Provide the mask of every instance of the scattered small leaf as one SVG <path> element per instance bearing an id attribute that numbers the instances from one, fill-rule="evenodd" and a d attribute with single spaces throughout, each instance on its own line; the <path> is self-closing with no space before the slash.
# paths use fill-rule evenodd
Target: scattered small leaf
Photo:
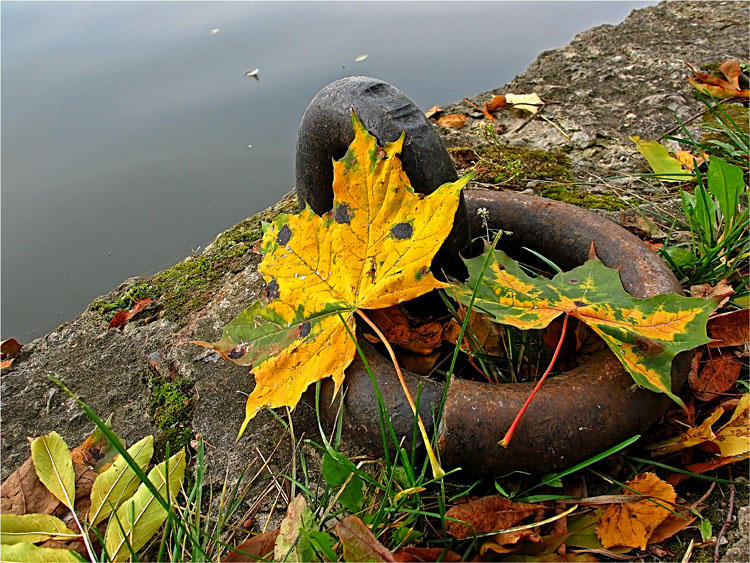
<path id="1" fill-rule="evenodd" d="M 461 521 L 446 520 L 446 529 L 447 533 L 459 539 L 464 539 L 476 534 L 498 531 L 511 527 L 540 510 L 547 510 L 551 508 L 544 505 L 514 502 L 500 495 L 492 495 L 454 506 L 446 512 L 446 517 Z"/>
<path id="2" fill-rule="evenodd" d="M 654 473 L 645 473 L 640 475 L 625 484 L 636 492 L 626 489 L 624 495 L 644 495 L 643 499 L 636 502 L 609 505 L 596 529 L 596 533 L 604 547 L 608 549 L 615 546 L 624 546 L 645 549 L 654 531 L 665 521 L 676 498 L 676 494 L 672 486 L 660 479 Z"/>
<path id="3" fill-rule="evenodd" d="M 710 318 L 707 323 L 707 328 L 709 336 L 714 340 L 708 343 L 709 348 L 715 348 L 729 346 L 750 346 L 750 309 L 741 309 L 717 315 Z"/>
<path id="4" fill-rule="evenodd" d="M 137 300 L 132 308 L 128 311 L 118 311 L 114 316 L 110 322 L 108 329 L 124 327 L 127 322 L 137 314 L 147 307 L 150 303 L 154 302 L 149 298 L 143 298 Z"/>
<path id="5" fill-rule="evenodd" d="M 692 524 L 696 520 L 696 516 L 685 515 L 679 516 L 670 513 L 667 517 L 654 531 L 649 539 L 650 544 L 662 542 L 680 532 Z"/>
<path id="6" fill-rule="evenodd" d="M 486 105 L 488 111 L 496 111 L 501 108 L 505 106 L 507 102 L 506 96 L 502 95 L 495 95 Z"/>
<path id="7" fill-rule="evenodd" d="M 6 369 L 11 367 L 14 361 L 14 357 L 9 359 L 0 361 L 0 369 Z"/>
<path id="8" fill-rule="evenodd" d="M 744 461 L 750 458 L 750 452 L 736 456 L 715 458 L 707 462 L 702 462 L 690 464 L 684 467 L 684 470 L 696 474 L 701 474 L 726 465 L 738 462 Z M 689 478 L 690 475 L 679 473 L 673 473 L 668 477 L 667 481 L 674 486 Z"/>
<path id="9" fill-rule="evenodd" d="M 435 105 L 428 109 L 425 113 L 425 115 L 428 119 L 442 112 L 442 108 L 436 105 Z"/>
<path id="10" fill-rule="evenodd" d="M 360 518 L 350 515 L 337 523 L 335 529 L 343 548 L 344 561 L 371 562 L 393 562 L 397 561 L 393 554 L 381 543 L 377 539 L 368 526 L 364 524 Z"/>
<path id="11" fill-rule="evenodd" d="M 22 349 L 22 345 L 14 338 L 3 340 L 0 346 L 0 359 L 4 359 L 8 357 L 13 356 L 19 353 Z"/>
<path id="12" fill-rule="evenodd" d="M 505 103 L 512 105 L 515 109 L 519 109 L 535 115 L 544 104 L 543 100 L 535 92 L 530 94 L 505 94 Z"/>
<path id="13" fill-rule="evenodd" d="M 438 119 L 438 125 L 449 128 L 460 129 L 464 127 L 467 117 L 466 115 L 458 113 L 454 113 L 452 114 L 448 114 Z"/>

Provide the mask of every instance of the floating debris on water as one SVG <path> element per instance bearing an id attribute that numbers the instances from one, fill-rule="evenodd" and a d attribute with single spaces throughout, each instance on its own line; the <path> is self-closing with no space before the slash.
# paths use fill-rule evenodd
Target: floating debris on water
<path id="1" fill-rule="evenodd" d="M 254 78 L 257 81 L 259 81 L 259 68 L 255 68 L 255 69 L 243 72 L 245 76 Z"/>
<path id="2" fill-rule="evenodd" d="M 354 61 L 357 62 L 361 62 L 367 59 L 368 57 L 368 55 L 367 54 L 363 54 L 354 58 Z"/>

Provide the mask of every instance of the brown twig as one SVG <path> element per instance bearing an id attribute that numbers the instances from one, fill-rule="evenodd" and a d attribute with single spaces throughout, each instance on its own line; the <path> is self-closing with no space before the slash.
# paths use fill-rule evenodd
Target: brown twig
<path id="1" fill-rule="evenodd" d="M 729 486 L 730 491 L 729 504 L 726 519 L 722 527 L 717 536 L 714 555 L 714 563 L 718 563 L 720 555 L 720 541 L 728 529 L 730 524 L 733 511 L 735 495 L 736 490 L 734 484 Z"/>

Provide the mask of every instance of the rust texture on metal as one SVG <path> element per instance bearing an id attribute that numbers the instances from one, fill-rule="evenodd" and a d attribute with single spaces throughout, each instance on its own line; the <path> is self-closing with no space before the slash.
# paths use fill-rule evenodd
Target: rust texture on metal
<path id="1" fill-rule="evenodd" d="M 497 445 L 534 384 L 494 384 L 452 379 L 440 422 L 433 419 L 443 396 L 444 384 L 405 371 L 405 376 L 413 396 L 420 395 L 420 413 L 430 435 L 437 426 L 439 451 L 444 468 L 462 467 L 467 474 L 498 475 L 517 469 L 540 474 L 576 463 L 650 427 L 671 403 L 666 396 L 638 388 L 614 356 L 605 350 L 583 365 L 547 381 L 529 408 L 508 449 Z M 592 212 L 565 203 L 509 192 L 474 190 L 465 192 L 466 205 L 457 212 L 457 224 L 441 251 L 440 263 L 456 272 L 457 250 L 464 247 L 467 224 L 473 238 L 484 235 L 485 227 L 478 209 L 486 208 L 489 227 L 512 232 L 502 237 L 501 246 L 509 254 L 533 260 L 531 253 L 523 254 L 523 247 L 530 247 L 568 270 L 586 261 L 592 247 L 605 265 L 618 269 L 625 289 L 633 296 L 643 298 L 667 292 L 682 292 L 678 282 L 667 266 L 637 237 Z M 372 114 L 365 122 L 388 132 L 401 115 L 392 109 L 413 104 L 394 87 L 373 79 L 359 78 L 350 82 L 338 81 L 323 89 L 306 114 L 300 129 L 297 174 L 300 201 L 329 206 L 331 185 L 327 169 L 305 178 L 305 168 L 319 163 L 321 167 L 330 166 L 330 147 L 320 150 L 316 137 L 348 139 L 350 124 L 344 119 L 329 119 L 333 112 L 340 117 L 356 105 L 363 114 Z M 358 357 L 348 369 L 343 390 L 344 423 L 349 435 L 374 453 L 382 452 L 378 402 L 372 380 L 363 362 Z M 390 362 L 368 343 L 361 345 L 397 436 L 411 443 L 415 421 Z M 440 154 L 444 170 L 430 179 L 431 188 L 455 177 L 440 139 L 425 128 L 413 127 L 420 148 L 412 155 L 408 135 L 403 158 L 410 178 L 426 163 L 414 155 Z M 341 400 L 332 398 L 333 386 L 330 380 L 322 385 L 320 404 L 323 415 L 329 422 L 335 418 Z M 685 352 L 673 360 L 672 389 L 677 393 L 687 376 L 691 355 Z"/>

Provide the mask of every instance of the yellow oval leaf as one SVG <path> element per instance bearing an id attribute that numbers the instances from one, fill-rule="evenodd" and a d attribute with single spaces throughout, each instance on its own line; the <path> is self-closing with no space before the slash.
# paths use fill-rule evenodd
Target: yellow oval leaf
<path id="1" fill-rule="evenodd" d="M 13 514 L 0 514 L 0 543 L 10 545 L 20 543 L 35 543 L 54 538 L 58 539 L 71 538 L 80 536 L 67 527 L 63 521 L 54 516 L 46 514 L 27 514 L 23 515 Z"/>
<path id="2" fill-rule="evenodd" d="M 73 511 L 75 492 L 75 475 L 71 456 L 67 446 L 61 436 L 55 432 L 35 439 L 31 443 L 31 455 L 37 475 L 40 480 L 57 499 Z"/>

